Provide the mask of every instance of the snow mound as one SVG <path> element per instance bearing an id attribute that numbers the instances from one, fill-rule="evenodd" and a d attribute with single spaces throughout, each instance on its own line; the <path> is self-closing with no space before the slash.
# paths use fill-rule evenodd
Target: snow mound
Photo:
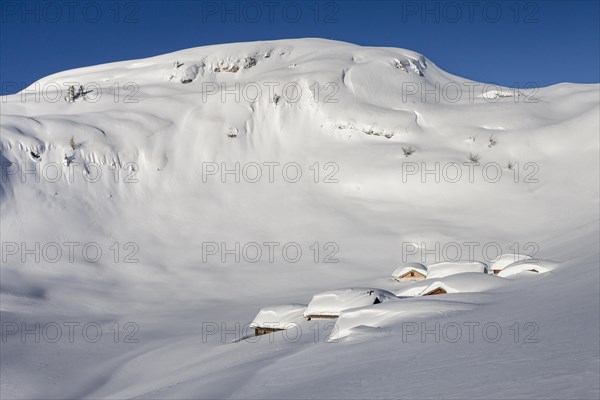
<path id="1" fill-rule="evenodd" d="M 441 289 L 446 293 L 458 293 L 481 292 L 495 289 L 505 284 L 505 280 L 496 276 L 474 272 L 465 272 L 444 277 L 433 281 L 429 280 L 431 283 L 423 289 L 420 295 L 426 295 Z"/>
<path id="2" fill-rule="evenodd" d="M 533 257 L 527 255 L 515 253 L 508 253 L 506 254 L 502 254 L 491 261 L 492 263 L 490 268 L 490 272 L 501 271 L 507 266 L 516 262 L 524 260 L 529 260 Z"/>
<path id="3" fill-rule="evenodd" d="M 394 294 L 386 290 L 371 288 L 349 288 L 323 292 L 318 294 L 314 295 L 303 316 L 310 317 L 316 316 L 333 317 L 337 317 L 343 310 L 368 306 L 380 303 L 397 298 Z"/>
<path id="4" fill-rule="evenodd" d="M 529 271 L 535 273 L 545 273 L 555 269 L 558 264 L 555 262 L 547 260 L 523 260 L 509 265 L 499 272 L 497 276 L 502 277 L 506 277 L 518 274 Z"/>
<path id="5" fill-rule="evenodd" d="M 408 262 L 402 264 L 393 271 L 392 276 L 395 278 L 399 278 L 413 271 L 418 273 L 424 276 L 427 276 L 427 268 L 423 264 L 416 262 Z"/>
<path id="6" fill-rule="evenodd" d="M 427 268 L 428 273 L 427 275 L 428 279 L 441 278 L 455 274 L 468 273 L 487 273 L 487 266 L 485 263 L 477 261 L 472 261 L 470 262 L 442 262 L 430 265 Z"/>
<path id="7" fill-rule="evenodd" d="M 284 328 L 286 326 L 290 324 L 298 324 L 303 320 L 303 316 L 307 306 L 304 304 L 289 304 L 283 305 L 265 307 L 260 310 L 251 323 L 250 327 Z"/>
<path id="8" fill-rule="evenodd" d="M 438 315 L 441 313 L 447 314 L 451 312 L 466 311 L 474 308 L 471 305 L 459 302 L 441 300 L 438 298 L 421 298 L 405 299 L 395 302 L 389 302 L 375 306 L 371 306 L 343 311 L 337 320 L 334 328 L 328 340 L 333 341 L 352 335 L 361 334 L 365 333 L 369 335 L 373 334 L 363 327 L 376 328 L 392 327 L 397 324 Z"/>

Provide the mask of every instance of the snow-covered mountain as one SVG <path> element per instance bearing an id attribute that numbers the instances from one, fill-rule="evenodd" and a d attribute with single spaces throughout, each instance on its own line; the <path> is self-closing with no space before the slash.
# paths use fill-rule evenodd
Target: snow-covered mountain
<path id="1" fill-rule="evenodd" d="M 149 58 L 76 69 L 45 77 L 20 93 L 1 98 L 0 181 L 2 254 L 0 289 L 2 329 L 1 388 L 2 398 L 531 398 L 599 398 L 599 292 L 599 153 L 600 85 L 562 84 L 540 89 L 496 87 L 447 74 L 424 56 L 404 49 L 364 47 L 317 38 L 207 46 Z M 246 340 L 246 327 L 263 306 L 308 303 L 315 293 L 347 287 L 373 287 L 396 293 L 417 293 L 428 285 L 394 281 L 390 275 L 403 260 L 430 264 L 451 259 L 489 261 L 499 254 L 516 252 L 543 259 L 548 273 L 520 273 L 504 277 L 469 278 L 469 290 L 430 297 L 401 298 L 342 314 L 338 320 L 302 325 L 302 334 L 293 341 L 283 333 Z M 457 326 L 463 330 L 460 340 L 449 340 Z M 439 333 L 421 334 L 440 323 Z M 497 341 L 492 330 L 502 329 Z"/>

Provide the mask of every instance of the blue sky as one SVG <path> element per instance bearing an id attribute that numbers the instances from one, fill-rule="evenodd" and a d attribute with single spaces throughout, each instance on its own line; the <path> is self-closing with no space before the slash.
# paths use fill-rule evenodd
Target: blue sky
<path id="1" fill-rule="evenodd" d="M 345 41 L 363 45 L 407 48 L 423 54 L 448 72 L 474 80 L 510 86 L 527 85 L 545 86 L 562 82 L 595 83 L 600 82 L 600 14 L 599 1 L 479 1 L 475 0 L 441 1 L 286 1 L 278 0 L 256 1 L 39 1 L 9 1 L 1 0 L 0 72 L 3 94 L 14 93 L 15 85 L 26 86 L 44 76 L 63 70 L 89 65 L 147 57 L 186 48 L 219 43 L 305 37 L 319 37 Z"/>

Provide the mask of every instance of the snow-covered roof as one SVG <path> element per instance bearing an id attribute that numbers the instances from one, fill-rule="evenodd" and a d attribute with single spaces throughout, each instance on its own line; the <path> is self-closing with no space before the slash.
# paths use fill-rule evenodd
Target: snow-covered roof
<path id="1" fill-rule="evenodd" d="M 524 260 L 531 259 L 529 255 L 520 254 L 516 253 L 508 253 L 506 254 L 502 254 L 494 259 L 490 261 L 492 262 L 490 269 L 491 271 L 504 269 L 507 266 L 513 263 Z"/>
<path id="2" fill-rule="evenodd" d="M 464 273 L 456 274 L 433 280 L 427 280 L 422 282 L 430 282 L 420 293 L 422 295 L 432 291 L 438 288 L 442 288 L 448 293 L 457 293 L 480 292 L 494 289 L 506 283 L 504 279 L 494 275 L 483 274 L 479 272 L 468 272 Z"/>
<path id="3" fill-rule="evenodd" d="M 427 271 L 426 266 L 422 264 L 417 262 L 406 262 L 408 263 L 403 263 L 394 270 L 392 274 L 393 277 L 399 277 L 411 271 L 412 270 L 416 271 L 426 276 L 427 275 Z"/>
<path id="4" fill-rule="evenodd" d="M 543 273 L 547 272 L 556 268 L 557 263 L 547 260 L 531 260 L 527 259 L 529 260 L 525 260 L 510 264 L 500 271 L 497 276 L 501 277 L 505 277 L 521 273 L 527 271 L 533 270 L 534 272 Z"/>
<path id="5" fill-rule="evenodd" d="M 286 305 L 282 305 L 265 307 L 260 310 L 249 327 L 260 327 L 283 328 L 288 324 L 299 323 L 303 318 L 303 314 L 306 309 L 306 304 L 288 304 Z"/>
<path id="6" fill-rule="evenodd" d="M 371 288 L 349 288 L 323 292 L 318 294 L 314 295 L 304 314 L 305 316 L 316 315 L 333 315 L 337 316 L 340 312 L 344 310 L 372 305 L 376 302 L 376 298 L 380 302 L 398 298 L 394 294 L 386 290 Z"/>
<path id="7" fill-rule="evenodd" d="M 441 278 L 455 274 L 471 272 L 485 273 L 487 269 L 487 265 L 485 263 L 477 261 L 461 261 L 457 262 L 442 262 L 430 265 L 427 268 L 427 279 Z"/>

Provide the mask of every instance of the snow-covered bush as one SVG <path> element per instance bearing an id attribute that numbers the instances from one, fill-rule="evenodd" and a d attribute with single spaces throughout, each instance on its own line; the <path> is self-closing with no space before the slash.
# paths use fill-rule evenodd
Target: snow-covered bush
<path id="1" fill-rule="evenodd" d="M 470 153 L 468 158 L 470 162 L 477 163 L 481 160 L 481 157 L 477 154 Z"/>
<path id="2" fill-rule="evenodd" d="M 409 147 L 402 147 L 402 150 L 405 157 L 409 157 L 411 155 L 416 151 L 412 146 L 407 146 Z"/>

